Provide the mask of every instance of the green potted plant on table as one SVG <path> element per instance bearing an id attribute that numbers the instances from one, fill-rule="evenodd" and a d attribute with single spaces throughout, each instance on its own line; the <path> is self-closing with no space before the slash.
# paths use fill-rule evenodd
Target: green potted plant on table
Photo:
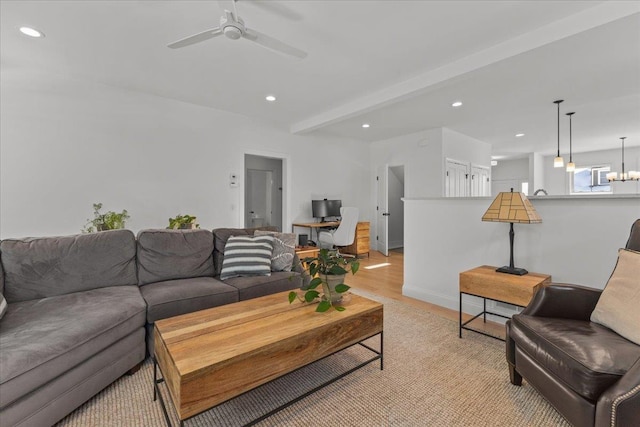
<path id="1" fill-rule="evenodd" d="M 289 302 L 292 303 L 295 299 L 299 299 L 304 302 L 310 302 L 321 299 L 316 309 L 317 312 L 325 312 L 332 307 L 339 311 L 345 311 L 344 307 L 336 304 L 341 302 L 344 293 L 351 288 L 344 283 L 344 279 L 349 270 L 354 276 L 359 268 L 359 261 L 355 258 L 347 258 L 342 256 L 337 250 L 321 249 L 316 257 L 307 257 L 300 261 L 306 264 L 309 273 L 313 278 L 300 297 L 296 291 L 289 292 Z M 316 289 L 322 284 L 322 293 Z"/>
<path id="2" fill-rule="evenodd" d="M 124 229 L 126 220 L 130 218 L 127 210 L 123 210 L 122 212 L 118 213 L 111 211 L 105 213 L 101 213 L 102 203 L 93 203 L 94 215 L 94 219 L 88 219 L 82 231 L 84 233 L 90 233 L 109 230 Z"/>
<path id="3" fill-rule="evenodd" d="M 174 218 L 169 218 L 169 224 L 168 229 L 196 229 L 201 227 L 196 222 L 196 216 L 188 215 L 183 215 L 179 214 Z"/>

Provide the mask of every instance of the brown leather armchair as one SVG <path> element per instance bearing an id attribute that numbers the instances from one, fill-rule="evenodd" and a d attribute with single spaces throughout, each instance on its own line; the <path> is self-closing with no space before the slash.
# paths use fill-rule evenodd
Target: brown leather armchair
<path id="1" fill-rule="evenodd" d="M 565 417 L 573 426 L 622 427 L 640 426 L 640 347 L 611 330 L 589 320 L 600 296 L 601 290 L 576 285 L 560 284 L 551 284 L 540 289 L 526 308 L 506 323 L 506 351 L 511 383 L 520 386 L 523 377 Z M 626 248 L 640 251 L 640 218 L 633 224 Z"/>

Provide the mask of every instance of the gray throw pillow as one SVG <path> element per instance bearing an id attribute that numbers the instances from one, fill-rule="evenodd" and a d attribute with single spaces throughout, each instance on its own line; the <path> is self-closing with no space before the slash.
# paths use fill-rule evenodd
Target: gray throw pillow
<path id="1" fill-rule="evenodd" d="M 274 243 L 273 252 L 271 260 L 271 271 L 284 271 L 288 272 L 292 270 L 292 266 L 295 253 L 296 234 L 292 233 L 282 233 L 270 231 L 256 230 L 254 236 L 271 235 L 274 237 Z"/>
<path id="2" fill-rule="evenodd" d="M 273 249 L 273 236 L 232 236 L 227 241 L 224 252 L 224 258 L 220 278 L 222 280 L 240 276 L 271 276 L 271 260 Z"/>
<path id="3" fill-rule="evenodd" d="M 8 308 L 8 305 L 3 295 L 0 292 L 0 319 L 2 319 Z"/>

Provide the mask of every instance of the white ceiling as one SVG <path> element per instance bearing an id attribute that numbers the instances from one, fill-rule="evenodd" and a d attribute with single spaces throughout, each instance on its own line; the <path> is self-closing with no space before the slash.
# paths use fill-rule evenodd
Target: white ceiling
<path id="1" fill-rule="evenodd" d="M 218 25 L 221 11 L 217 1 L 1 1 L 0 67 L 36 69 L 153 94 L 270 121 L 301 135 L 316 132 L 370 141 L 382 140 L 435 127 L 445 127 L 493 144 L 493 155 L 514 157 L 534 151 L 552 155 L 556 146 L 556 99 L 566 99 L 562 105 L 563 151 L 568 150 L 566 112 L 573 111 L 574 148 L 576 152 L 620 147 L 619 136 L 627 136 L 627 146 L 640 146 L 640 1 L 347 1 L 316 0 L 262 1 L 239 0 L 236 8 L 247 26 L 309 52 L 304 60 L 283 56 L 245 40 L 233 41 L 221 37 L 173 51 L 166 44 Z M 45 39 L 29 39 L 16 30 L 25 24 L 45 32 Z M 263 96 L 273 93 L 279 98 L 276 103 L 266 103 Z M 460 99 L 465 105 L 455 110 L 450 105 Z M 363 122 L 371 123 L 371 129 L 361 129 Z"/>

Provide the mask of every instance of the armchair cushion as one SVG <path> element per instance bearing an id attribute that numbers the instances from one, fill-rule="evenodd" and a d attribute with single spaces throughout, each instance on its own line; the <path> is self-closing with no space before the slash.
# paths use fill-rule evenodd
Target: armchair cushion
<path id="1" fill-rule="evenodd" d="M 591 316 L 591 321 L 606 326 L 636 344 L 640 345 L 640 252 L 620 249 L 617 264 Z"/>
<path id="2" fill-rule="evenodd" d="M 597 400 L 600 395 L 620 379 L 640 357 L 640 347 L 625 339 L 609 329 L 595 323 L 584 320 L 539 317 L 519 314 L 513 316 L 510 327 L 510 336 L 517 342 L 517 346 L 532 359 L 537 361 L 579 395 L 591 400 Z"/>

